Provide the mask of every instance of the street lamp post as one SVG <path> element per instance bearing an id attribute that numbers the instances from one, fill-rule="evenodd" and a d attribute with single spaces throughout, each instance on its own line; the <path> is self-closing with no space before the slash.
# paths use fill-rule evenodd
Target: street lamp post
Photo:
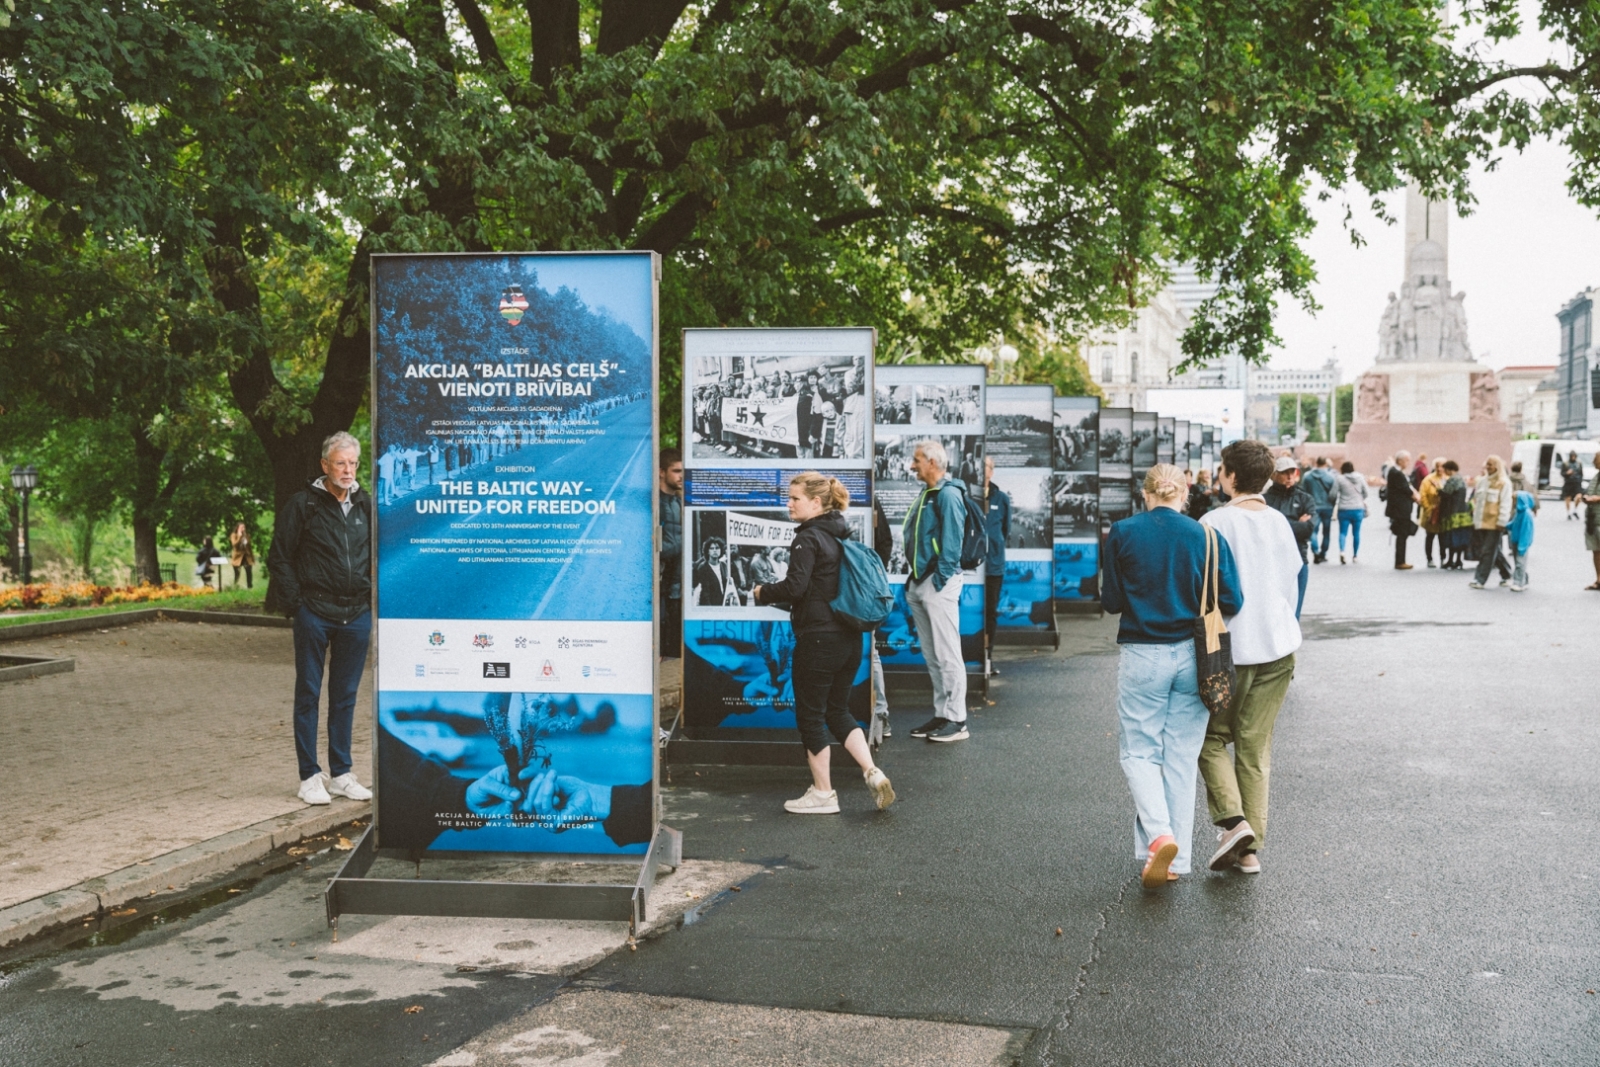
<path id="1" fill-rule="evenodd" d="M 18 542 L 19 568 L 22 583 L 26 585 L 31 583 L 31 559 L 29 529 L 29 499 L 32 491 L 38 484 L 38 469 L 31 464 L 13 467 L 10 473 L 11 484 L 21 495 L 21 519 Z"/>

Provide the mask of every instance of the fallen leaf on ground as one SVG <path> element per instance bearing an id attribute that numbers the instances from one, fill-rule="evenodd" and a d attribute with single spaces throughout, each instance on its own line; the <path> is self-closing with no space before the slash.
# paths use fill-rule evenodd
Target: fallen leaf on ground
<path id="1" fill-rule="evenodd" d="M 412 1005 L 403 1009 L 405 1014 L 420 1014 L 423 1010 L 423 1005 Z"/>
<path id="2" fill-rule="evenodd" d="M 338 840 L 334 847 L 338 850 L 343 851 L 351 851 L 355 846 L 346 838 L 341 836 Z"/>
<path id="3" fill-rule="evenodd" d="M 129 915 L 136 914 L 138 909 L 131 907 L 115 910 L 110 913 L 112 917 L 124 917 Z"/>

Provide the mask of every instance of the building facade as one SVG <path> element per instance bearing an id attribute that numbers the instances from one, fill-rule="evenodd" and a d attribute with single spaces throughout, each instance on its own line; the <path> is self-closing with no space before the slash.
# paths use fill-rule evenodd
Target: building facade
<path id="1" fill-rule="evenodd" d="M 1178 305 L 1173 289 L 1169 286 L 1158 292 L 1147 304 L 1136 311 L 1128 328 L 1091 333 L 1083 345 L 1092 378 L 1104 393 L 1106 405 L 1146 409 L 1145 392 L 1148 388 L 1165 386 L 1172 381 L 1174 368 L 1183 361 L 1179 340 L 1187 326 L 1187 315 Z"/>
<path id="2" fill-rule="evenodd" d="M 1591 367 L 1592 318 L 1596 289 L 1590 288 L 1579 293 L 1557 313 L 1559 328 L 1559 357 L 1557 374 L 1559 395 L 1557 432 L 1562 435 L 1589 436 L 1593 433 L 1594 389 L 1592 380 L 1595 368 Z"/>
<path id="3" fill-rule="evenodd" d="M 1558 368 L 1554 365 L 1516 365 L 1501 369 L 1498 373 L 1502 409 L 1514 440 L 1525 437 L 1532 432 L 1525 424 L 1525 415 L 1527 404 L 1541 383 L 1555 375 Z"/>

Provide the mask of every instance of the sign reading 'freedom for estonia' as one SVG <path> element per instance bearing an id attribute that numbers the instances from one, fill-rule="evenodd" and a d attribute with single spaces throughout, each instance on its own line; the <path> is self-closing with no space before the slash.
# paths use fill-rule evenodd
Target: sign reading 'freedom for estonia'
<path id="1" fill-rule="evenodd" d="M 642 852 L 654 832 L 654 586 L 656 258 L 644 253 L 375 256 L 373 260 L 374 378 L 373 409 L 377 549 L 379 845 L 383 847 L 560 854 Z"/>

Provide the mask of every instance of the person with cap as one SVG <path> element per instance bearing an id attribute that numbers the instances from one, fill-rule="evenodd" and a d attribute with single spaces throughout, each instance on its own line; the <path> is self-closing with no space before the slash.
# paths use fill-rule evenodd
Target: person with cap
<path id="1" fill-rule="evenodd" d="M 1302 562 L 1298 577 L 1298 596 L 1295 614 L 1297 620 L 1301 614 L 1309 572 L 1308 546 L 1312 537 L 1314 505 L 1311 495 L 1299 486 L 1300 472 L 1298 464 L 1290 455 L 1276 458 L 1270 484 L 1266 488 L 1264 499 L 1268 506 L 1284 515 L 1291 527 Z"/>

